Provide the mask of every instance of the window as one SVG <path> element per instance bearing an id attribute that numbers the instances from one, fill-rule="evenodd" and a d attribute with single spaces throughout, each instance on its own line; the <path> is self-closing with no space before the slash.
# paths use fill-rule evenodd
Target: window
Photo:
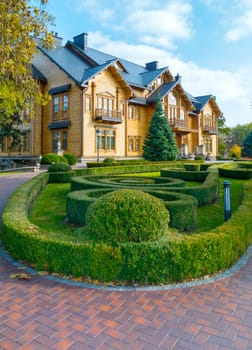
<path id="1" fill-rule="evenodd" d="M 128 139 L 128 151 L 131 152 L 137 152 L 141 151 L 141 137 L 137 136 L 130 136 Z"/>
<path id="2" fill-rule="evenodd" d="M 97 129 L 96 130 L 96 148 L 97 148 L 101 149 L 105 151 L 110 150 L 115 150 L 115 140 L 116 134 L 115 130 L 107 129 L 99 129 L 101 128 Z M 97 130 L 99 130 L 99 132 L 97 132 Z"/>
<path id="3" fill-rule="evenodd" d="M 204 137 L 203 139 L 203 143 L 205 148 L 205 152 L 207 153 L 211 153 L 212 151 L 212 138 L 210 137 Z"/>
<path id="4" fill-rule="evenodd" d="M 168 96 L 169 104 L 173 105 L 177 105 L 177 99 L 175 95 L 174 96 L 173 92 L 170 92 Z"/>
<path id="5" fill-rule="evenodd" d="M 131 106 L 130 105 L 128 110 L 129 112 L 129 119 L 132 120 L 133 118 L 133 107 Z"/>
<path id="6" fill-rule="evenodd" d="M 135 109 L 135 118 L 136 120 L 140 120 L 140 109 L 141 108 L 137 107 Z"/>
<path id="7" fill-rule="evenodd" d="M 122 116 L 124 116 L 125 112 L 125 106 L 124 102 L 121 101 L 120 104 L 120 111 Z"/>
<path id="8" fill-rule="evenodd" d="M 85 99 L 86 104 L 85 107 L 86 111 L 91 111 L 91 97 L 90 96 L 86 96 Z"/>
<path id="9" fill-rule="evenodd" d="M 181 109 L 180 112 L 180 119 L 183 120 L 185 119 L 185 113 L 184 109 Z"/>
<path id="10" fill-rule="evenodd" d="M 162 78 L 160 77 L 158 78 L 157 79 L 157 86 L 160 86 L 162 83 Z"/>
<path id="11" fill-rule="evenodd" d="M 66 94 L 62 95 L 58 95 L 53 97 L 53 116 L 52 118 L 53 120 L 66 119 L 69 117 L 69 96 Z"/>
<path id="12" fill-rule="evenodd" d="M 58 119 L 59 105 L 59 98 L 60 97 L 57 96 L 53 97 L 53 120 L 57 120 Z"/>
<path id="13" fill-rule="evenodd" d="M 64 95 L 63 98 L 63 111 L 62 118 L 68 118 L 68 112 L 69 106 L 68 95 Z"/>
<path id="14" fill-rule="evenodd" d="M 61 150 L 67 150 L 68 144 L 68 131 L 64 130 L 57 130 L 59 131 L 54 131 L 52 135 L 53 139 L 53 151 L 56 152 L 60 149 Z"/>
<path id="15" fill-rule="evenodd" d="M 30 150 L 30 131 L 26 131 L 28 132 L 24 132 L 23 137 L 23 151 L 26 152 Z"/>
<path id="16" fill-rule="evenodd" d="M 68 144 L 68 133 L 67 131 L 63 131 L 62 136 L 62 148 L 63 150 L 67 150 Z"/>

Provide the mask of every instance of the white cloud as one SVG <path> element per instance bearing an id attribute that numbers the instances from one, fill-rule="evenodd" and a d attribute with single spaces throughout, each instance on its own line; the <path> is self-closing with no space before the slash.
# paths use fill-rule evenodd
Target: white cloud
<path id="1" fill-rule="evenodd" d="M 126 28 L 130 28 L 140 36 L 139 41 L 148 44 L 164 47 L 172 47 L 175 40 L 180 39 L 189 39 L 192 35 L 192 30 L 189 18 L 192 10 L 190 5 L 186 2 L 179 1 L 175 2 L 171 2 L 160 9 L 152 9 L 152 8 L 143 10 L 140 8 L 133 13 L 125 20 Z"/>
<path id="2" fill-rule="evenodd" d="M 236 41 L 251 34 L 252 32 L 252 4 L 249 6 L 251 9 L 246 11 L 246 12 L 239 16 L 234 20 L 234 24 L 230 30 L 226 33 L 226 39 L 232 41 Z"/>
<path id="3" fill-rule="evenodd" d="M 141 43 L 154 45 L 158 47 L 166 47 L 173 48 L 177 39 L 189 39 L 193 34 L 190 16 L 192 11 L 192 7 L 187 0 L 172 0 L 165 2 L 157 0 L 154 2 L 150 0 L 146 1 L 138 0 L 111 0 L 109 10 L 104 0 L 81 0 L 76 6 L 76 11 L 89 13 L 91 17 L 101 21 L 100 24 L 121 33 L 125 36 L 129 36 L 134 35 L 135 39 Z"/>

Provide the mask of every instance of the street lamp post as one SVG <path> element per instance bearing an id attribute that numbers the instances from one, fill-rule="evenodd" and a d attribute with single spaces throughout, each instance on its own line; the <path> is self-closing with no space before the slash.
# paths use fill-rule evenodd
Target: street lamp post
<path id="1" fill-rule="evenodd" d="M 226 221 L 230 218 L 231 214 L 230 194 L 230 183 L 229 181 L 225 181 L 223 182 L 224 188 L 224 220 Z"/>
<path id="2" fill-rule="evenodd" d="M 100 161 L 100 129 L 96 129 L 97 141 L 97 163 L 101 162 Z"/>

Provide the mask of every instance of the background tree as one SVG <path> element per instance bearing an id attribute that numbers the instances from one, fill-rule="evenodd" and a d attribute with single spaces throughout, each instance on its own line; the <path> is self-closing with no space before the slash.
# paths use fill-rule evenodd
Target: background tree
<path id="1" fill-rule="evenodd" d="M 151 121 L 147 135 L 143 145 L 143 155 L 144 159 L 151 161 L 156 161 L 175 160 L 178 155 L 178 150 L 173 134 L 169 125 L 167 119 L 164 114 L 160 98 L 156 104 L 156 109 Z"/>
<path id="2" fill-rule="evenodd" d="M 218 130 L 219 134 L 225 135 L 229 135 L 231 131 L 232 130 L 228 127 L 227 127 L 226 123 L 226 119 L 224 115 L 225 114 L 221 114 L 219 118 L 218 119 Z"/>
<path id="3" fill-rule="evenodd" d="M 51 47 L 53 40 L 52 35 L 47 28 L 53 19 L 45 12 L 44 6 L 48 0 L 33 1 L 27 0 L 0 0 L 0 63 L 0 122 L 1 128 L 5 123 L 10 124 L 16 114 L 21 110 L 25 110 L 29 107 L 31 99 L 41 103 L 47 103 L 47 98 L 41 94 L 38 85 L 32 77 L 32 71 L 31 62 L 37 49 L 36 40 L 39 39 L 44 47 Z"/>
<path id="4" fill-rule="evenodd" d="M 238 145 L 241 146 L 242 146 L 244 141 L 252 129 L 252 123 L 248 123 L 248 124 L 241 125 L 239 124 L 235 127 L 232 128 L 232 137 L 233 143 Z"/>
<path id="5" fill-rule="evenodd" d="M 252 158 L 252 129 L 246 138 L 243 143 L 242 154 L 243 157 L 247 157 Z"/>

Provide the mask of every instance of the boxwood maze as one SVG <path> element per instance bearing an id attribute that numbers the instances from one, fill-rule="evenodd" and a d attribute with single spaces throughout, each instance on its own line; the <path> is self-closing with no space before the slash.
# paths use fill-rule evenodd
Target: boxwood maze
<path id="1" fill-rule="evenodd" d="M 196 278 L 204 275 L 216 273 L 229 267 L 237 261 L 251 243 L 252 233 L 252 224 L 250 215 L 252 208 L 252 180 L 244 181 L 244 200 L 238 209 L 227 222 L 211 231 L 199 234 L 167 235 L 155 241 L 117 243 L 109 244 L 108 242 L 91 240 L 82 235 L 78 231 L 86 232 L 84 228 L 77 230 L 75 236 L 66 236 L 59 232 L 46 232 L 30 222 L 28 216 L 29 210 L 35 197 L 47 183 L 49 178 L 49 174 L 42 174 L 21 185 L 10 198 L 3 213 L 1 239 L 4 247 L 17 259 L 27 261 L 33 264 L 37 269 L 77 277 L 87 276 L 92 279 L 96 279 L 103 282 L 118 281 L 136 282 L 140 284 L 155 284 L 182 281 L 186 279 Z M 212 200 L 214 186 L 216 192 L 218 173 L 210 169 L 202 185 L 198 186 L 195 196 L 201 198 Z M 85 188 L 85 193 L 79 192 L 87 202 L 99 197 L 101 193 L 105 193 L 122 187 L 101 183 L 95 181 L 97 188 Z M 168 196 L 174 196 L 176 202 L 180 201 L 178 192 L 192 189 L 185 187 L 171 187 L 167 190 L 163 189 L 152 188 L 147 184 L 148 193 L 157 195 L 168 203 Z M 128 183 L 132 183 L 137 189 L 137 183 L 131 179 Z M 125 185 L 124 179 L 118 182 Z M 74 196 L 76 192 L 72 192 L 69 197 Z M 154 165 L 151 170 L 155 172 Z M 200 187 L 205 190 L 200 192 Z M 76 178 L 73 183 L 77 184 Z"/>

